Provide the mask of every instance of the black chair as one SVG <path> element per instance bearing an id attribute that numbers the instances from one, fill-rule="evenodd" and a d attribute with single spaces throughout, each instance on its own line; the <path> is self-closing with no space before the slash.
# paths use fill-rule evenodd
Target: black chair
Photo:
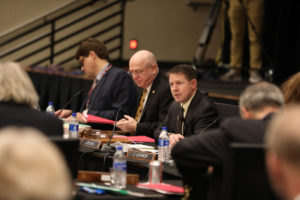
<path id="1" fill-rule="evenodd" d="M 77 160 L 79 156 L 79 150 L 78 152 L 79 146 L 79 139 L 65 139 L 61 137 L 49 137 L 52 142 L 56 145 L 62 154 L 65 160 L 68 167 L 73 178 L 76 178 L 77 176 Z"/>
<path id="2" fill-rule="evenodd" d="M 232 157 L 229 161 L 224 167 L 222 187 L 222 200 L 254 200 L 274 200 L 278 199 L 274 194 L 270 186 L 269 180 L 267 176 L 265 164 L 265 156 L 263 144 L 230 143 L 230 146 L 232 150 Z"/>
<path id="3" fill-rule="evenodd" d="M 215 102 L 215 106 L 216 106 L 218 113 L 219 111 L 219 116 L 222 120 L 223 119 L 227 117 L 234 117 L 234 116 L 238 117 L 240 116 L 239 111 L 239 107 L 236 105 L 231 104 L 227 104 Z"/>

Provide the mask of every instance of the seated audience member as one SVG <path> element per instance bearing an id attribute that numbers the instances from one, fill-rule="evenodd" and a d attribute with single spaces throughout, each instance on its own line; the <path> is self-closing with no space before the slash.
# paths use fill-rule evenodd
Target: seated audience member
<path id="1" fill-rule="evenodd" d="M 11 200 L 41 200 L 39 199 L 50 200 L 54 199 L 59 200 L 66 200 L 71 199 L 72 189 L 71 177 L 63 157 L 54 144 L 53 144 L 37 130 L 29 128 L 21 128 L 9 127 L 0 130 L 0 188 L 0 199 Z"/>
<path id="2" fill-rule="evenodd" d="M 158 127 L 158 123 L 163 121 L 168 111 L 169 106 L 173 99 L 171 94 L 169 85 L 167 77 L 160 73 L 156 58 L 152 53 L 146 50 L 142 50 L 135 53 L 131 58 L 129 62 L 129 70 L 132 75 L 132 78 L 138 87 L 140 87 L 139 90 L 138 100 L 134 112 L 135 113 L 134 118 L 127 115 L 124 116 L 124 118 L 117 122 L 117 127 L 126 132 L 136 132 L 137 135 L 146 135 L 150 137 L 154 137 L 154 130 Z"/>
<path id="3" fill-rule="evenodd" d="M 270 180 L 272 185 L 275 190 L 283 199 L 288 200 L 300 200 L 300 155 L 299 157 L 300 149 L 300 105 L 295 106 L 295 105 L 285 109 L 285 110 L 276 116 L 270 123 L 266 133 L 266 143 L 267 147 L 266 160 Z"/>
<path id="4" fill-rule="evenodd" d="M 295 103 L 300 103 L 300 72 L 297 73 L 293 75 L 287 80 L 282 84 L 281 89 L 283 93 L 285 101 L 286 106 L 287 105 Z"/>
<path id="5" fill-rule="evenodd" d="M 284 98 L 279 88 L 273 84 L 266 82 L 261 82 L 256 84 L 248 86 L 241 94 L 239 102 L 239 106 L 242 119 L 237 117 L 227 118 L 222 121 L 217 129 L 206 131 L 205 133 L 187 138 L 177 143 L 172 150 L 172 155 L 177 167 L 186 179 L 185 180 L 187 184 L 192 186 L 191 195 L 195 196 L 199 195 L 197 185 L 194 181 L 194 176 L 201 171 L 205 171 L 209 166 L 218 167 L 224 167 L 226 162 L 229 160 L 231 153 L 229 144 L 233 142 L 250 143 L 263 143 L 264 132 L 271 116 L 280 110 L 284 103 Z M 216 188 L 215 195 L 220 195 L 220 188 Z M 219 199 L 222 197 L 218 196 L 212 199 Z"/>
<path id="6" fill-rule="evenodd" d="M 11 125 L 18 126 L 28 126 L 33 127 L 38 129 L 42 132 L 49 136 L 63 136 L 63 121 L 53 116 L 50 116 L 43 112 L 40 112 L 34 109 L 38 104 L 39 99 L 31 80 L 26 72 L 18 63 L 10 62 L 0 63 L 0 128 Z"/>
<path id="7" fill-rule="evenodd" d="M 85 113 L 113 120 L 115 121 L 118 110 L 121 109 L 118 115 L 118 119 L 122 118 L 124 114 L 131 115 L 133 111 L 136 101 L 136 88 L 129 74 L 123 69 L 115 67 L 108 61 L 109 57 L 106 46 L 101 42 L 94 38 L 88 38 L 82 42 L 77 51 L 76 58 L 82 67 L 81 68 L 88 77 L 95 79 L 88 94 L 84 102 L 81 110 L 77 113 L 77 117 L 82 123 L 86 123 L 85 117 L 81 113 Z M 63 118 L 71 116 L 72 110 L 59 110 L 54 114 Z"/>
<path id="8" fill-rule="evenodd" d="M 169 82 L 171 90 L 172 95 L 175 101 L 169 106 L 168 114 L 165 119 L 161 125 L 155 132 L 155 138 L 158 139 L 161 127 L 166 126 L 168 129 L 170 141 L 170 145 L 172 146 L 180 140 L 188 136 L 200 134 L 206 129 L 212 128 L 216 125 L 216 121 L 218 117 L 218 113 L 212 100 L 208 97 L 200 92 L 200 91 L 197 87 L 197 75 L 196 71 L 191 65 L 178 65 L 173 68 L 169 71 Z"/>

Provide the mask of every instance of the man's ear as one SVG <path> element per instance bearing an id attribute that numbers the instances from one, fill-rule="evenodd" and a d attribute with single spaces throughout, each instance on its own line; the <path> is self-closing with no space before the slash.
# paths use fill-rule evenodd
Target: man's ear
<path id="1" fill-rule="evenodd" d="M 89 52 L 89 56 L 93 59 L 94 59 L 96 55 L 94 51 L 90 50 Z"/>
<path id="2" fill-rule="evenodd" d="M 243 105 L 240 109 L 240 113 L 242 118 L 245 119 L 250 119 L 251 117 L 251 112 L 244 106 Z"/>
<path id="3" fill-rule="evenodd" d="M 196 79 L 192 79 L 191 81 L 191 85 L 193 89 L 197 88 L 197 80 Z"/>

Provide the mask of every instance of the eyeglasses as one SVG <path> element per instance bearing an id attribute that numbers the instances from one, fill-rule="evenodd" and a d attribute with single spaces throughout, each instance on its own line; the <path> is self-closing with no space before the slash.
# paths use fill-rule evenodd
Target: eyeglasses
<path id="1" fill-rule="evenodd" d="M 79 65 L 82 66 L 84 65 L 84 59 L 87 57 L 83 56 L 82 55 L 81 59 L 78 60 Z"/>
<path id="2" fill-rule="evenodd" d="M 133 75 L 140 75 L 146 70 L 130 70 L 130 73 Z"/>

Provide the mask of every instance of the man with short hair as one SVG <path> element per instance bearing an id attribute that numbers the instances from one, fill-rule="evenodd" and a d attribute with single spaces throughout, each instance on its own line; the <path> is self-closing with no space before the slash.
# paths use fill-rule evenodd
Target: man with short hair
<path id="1" fill-rule="evenodd" d="M 137 135 L 146 135 L 153 138 L 154 131 L 157 127 L 159 123 L 163 121 L 168 111 L 169 106 L 173 99 L 170 90 L 167 78 L 159 72 L 159 69 L 156 58 L 152 52 L 146 50 L 142 50 L 137 52 L 130 58 L 129 65 L 129 70 L 135 83 L 139 87 L 138 96 L 139 97 L 135 108 L 133 117 L 126 115 L 123 116 L 125 117 L 117 122 L 117 127 L 126 132 L 133 132 Z"/>
<path id="2" fill-rule="evenodd" d="M 299 157 L 300 149 L 300 130 L 299 126 L 300 122 L 300 105 L 294 106 L 289 107 L 275 117 L 270 123 L 268 128 L 266 132 L 266 140 L 265 140 L 267 147 L 266 159 L 267 167 L 272 186 L 281 197 L 286 200 L 300 200 L 300 155 Z"/>
<path id="3" fill-rule="evenodd" d="M 77 113 L 77 118 L 82 122 L 86 122 L 81 114 L 84 113 L 94 115 L 113 120 L 117 118 L 120 119 L 124 114 L 131 115 L 136 101 L 136 90 L 133 82 L 131 78 L 125 70 L 113 66 L 108 60 L 109 57 L 108 52 L 104 44 L 95 38 L 88 38 L 82 42 L 77 51 L 76 58 L 82 67 L 81 68 L 87 76 L 94 79 L 93 83 L 86 99 L 80 111 L 82 113 Z M 58 110 L 55 114 L 60 117 L 67 117 L 71 115 L 72 111 L 70 110 Z M 120 112 L 116 117 L 118 111 Z"/>
<path id="4" fill-rule="evenodd" d="M 200 191 L 196 183 L 193 183 L 195 174 L 206 170 L 209 166 L 218 167 L 224 167 L 224 163 L 228 162 L 231 154 L 229 144 L 233 142 L 252 143 L 263 143 L 264 132 L 269 121 L 273 113 L 277 113 L 284 104 L 284 98 L 279 88 L 273 84 L 265 82 L 261 82 L 247 87 L 240 96 L 239 105 L 242 119 L 234 117 L 225 119 L 220 123 L 219 128 L 213 130 L 207 131 L 203 134 L 194 136 L 181 141 L 172 149 L 172 156 L 180 172 L 191 181 L 190 185 L 192 185 L 192 195 L 201 195 L 196 191 Z M 220 195 L 220 192 L 216 192 L 213 195 Z M 219 199 L 222 197 L 218 196 L 215 199 Z"/>
<path id="5" fill-rule="evenodd" d="M 171 90 L 172 95 L 175 101 L 170 105 L 167 117 L 165 119 L 159 128 L 155 132 L 155 138 L 158 139 L 161 127 L 166 126 L 168 129 L 170 141 L 170 145 L 172 146 L 182 139 L 188 136 L 200 134 L 205 129 L 214 127 L 216 125 L 216 121 L 218 117 L 218 113 L 212 100 L 208 97 L 200 92 L 197 88 L 197 75 L 196 71 L 192 66 L 183 64 L 176 66 L 169 71 L 169 82 Z"/>

